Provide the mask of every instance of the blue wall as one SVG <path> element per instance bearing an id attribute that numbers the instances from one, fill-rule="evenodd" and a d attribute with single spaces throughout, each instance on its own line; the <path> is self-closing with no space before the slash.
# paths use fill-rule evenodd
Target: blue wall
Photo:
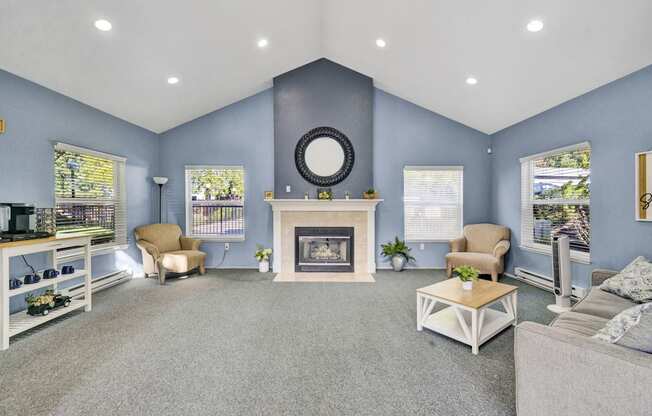
<path id="1" fill-rule="evenodd" d="M 246 238 L 245 242 L 233 242 L 222 267 L 255 267 L 256 263 L 253 255 L 257 243 L 268 247 L 272 246 L 272 217 L 270 205 L 263 200 L 265 191 L 273 190 L 274 184 L 274 160 L 273 93 L 270 89 L 163 133 L 160 137 L 160 163 L 162 175 L 170 179 L 165 191 L 166 200 L 163 205 L 167 207 L 167 222 L 176 223 L 185 229 L 185 196 L 184 169 L 186 165 L 243 165 L 245 169 L 245 216 Z M 208 253 L 207 267 L 217 266 L 222 258 L 224 244 L 215 242 L 205 242 L 201 248 Z"/>
<path id="2" fill-rule="evenodd" d="M 158 163 L 158 140 L 156 134 L 121 120 L 38 85 L 0 70 L 0 118 L 6 119 L 6 132 L 0 136 L 0 201 L 33 203 L 41 207 L 50 207 L 54 206 L 53 143 L 58 141 L 127 157 L 126 174 L 126 184 L 128 196 L 128 217 L 130 248 L 124 252 L 94 257 L 93 262 L 93 275 L 98 276 L 118 269 L 131 268 L 136 272 L 140 271 L 140 254 L 133 244 L 132 229 L 136 226 L 151 222 L 153 218 L 152 204 L 154 188 L 150 178 L 156 174 Z M 14 261 L 11 265 L 15 275 L 21 275 L 27 272 L 20 262 Z M 42 256 L 32 256 L 33 265 L 40 268 L 45 266 Z"/>
<path id="3" fill-rule="evenodd" d="M 490 157 L 486 152 L 490 142 L 489 136 L 387 93 L 376 89 L 374 108 L 374 184 L 385 201 L 377 207 L 377 245 L 388 241 L 396 236 L 404 238 L 403 205 L 403 168 L 407 165 L 464 165 L 464 207 L 463 218 L 465 224 L 489 221 L 490 215 Z M 445 267 L 445 255 L 448 251 L 448 243 L 426 243 L 423 251 L 419 250 L 419 244 L 411 244 L 413 255 L 418 259 L 413 267 Z M 377 260 L 378 267 L 388 267 L 387 263 L 378 255 Z"/>
<path id="4" fill-rule="evenodd" d="M 305 191 L 315 198 L 317 186 L 306 181 L 299 173 L 295 164 L 295 148 L 301 137 L 311 129 L 323 126 L 336 128 L 347 136 L 353 145 L 355 156 L 355 163 L 351 173 L 344 181 L 331 187 L 335 198 L 344 198 L 345 192 L 350 192 L 354 198 L 360 198 L 362 193 L 373 185 L 372 166 L 373 142 L 372 127 L 374 90 L 372 79 L 364 75 L 325 59 L 321 59 L 274 78 L 274 107 L 275 197 L 280 198 L 303 198 Z M 286 193 L 286 185 L 291 185 L 291 193 Z"/>
<path id="5" fill-rule="evenodd" d="M 550 275 L 550 257 L 520 249 L 520 157 L 588 140 L 592 146 L 591 209 L 591 265 L 573 264 L 573 282 L 582 286 L 589 286 L 589 272 L 593 267 L 622 268 L 637 255 L 652 255 L 652 223 L 635 222 L 634 189 L 634 153 L 652 149 L 652 70 L 651 66 L 556 107 L 497 133 L 492 136 L 493 153 L 492 170 L 492 217 L 495 222 L 508 225 L 513 230 L 512 247 L 507 269 L 512 272 L 514 265 Z"/>

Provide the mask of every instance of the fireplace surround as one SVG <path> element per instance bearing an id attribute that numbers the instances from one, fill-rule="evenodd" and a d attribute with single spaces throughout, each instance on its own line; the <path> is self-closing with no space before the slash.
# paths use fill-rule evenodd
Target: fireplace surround
<path id="1" fill-rule="evenodd" d="M 354 272 L 354 227 L 295 227 L 295 272 Z"/>

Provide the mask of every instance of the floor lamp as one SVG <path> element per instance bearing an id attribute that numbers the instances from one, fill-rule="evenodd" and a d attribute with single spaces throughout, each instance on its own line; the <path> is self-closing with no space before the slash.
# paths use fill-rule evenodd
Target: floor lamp
<path id="1" fill-rule="evenodd" d="M 165 177 L 152 177 L 153 181 L 159 186 L 159 223 L 162 223 L 162 191 L 163 185 L 167 183 L 169 178 Z"/>

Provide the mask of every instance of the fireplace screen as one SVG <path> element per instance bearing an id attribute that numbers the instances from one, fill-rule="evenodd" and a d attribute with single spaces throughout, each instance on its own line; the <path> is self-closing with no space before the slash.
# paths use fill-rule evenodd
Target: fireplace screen
<path id="1" fill-rule="evenodd" d="M 306 272 L 353 272 L 353 227 L 297 227 L 295 230 L 295 270 Z"/>

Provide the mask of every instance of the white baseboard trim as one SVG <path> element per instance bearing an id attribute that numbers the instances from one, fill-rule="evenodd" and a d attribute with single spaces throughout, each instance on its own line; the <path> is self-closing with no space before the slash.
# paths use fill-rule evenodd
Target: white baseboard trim
<path id="1" fill-rule="evenodd" d="M 100 291 L 128 281 L 133 277 L 133 273 L 127 270 L 114 272 L 101 276 L 97 277 L 92 280 L 91 286 L 92 294 Z M 70 296 L 75 297 L 83 296 L 84 290 L 84 284 L 80 284 L 66 288 L 61 290 L 64 291 Z"/>

